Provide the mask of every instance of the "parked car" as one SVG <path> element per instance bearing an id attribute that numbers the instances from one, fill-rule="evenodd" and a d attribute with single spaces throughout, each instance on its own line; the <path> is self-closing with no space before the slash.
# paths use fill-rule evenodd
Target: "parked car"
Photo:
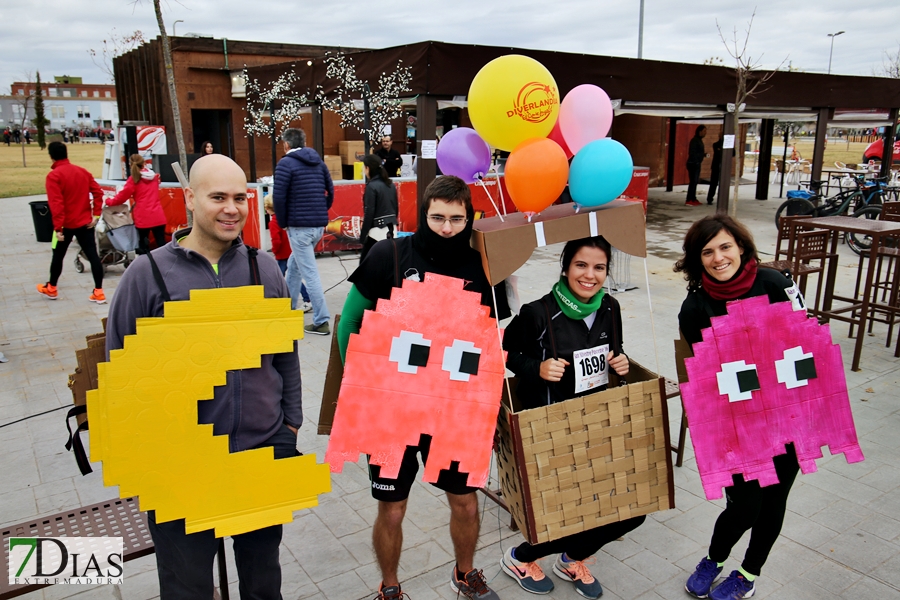
<path id="1" fill-rule="evenodd" d="M 865 149 L 863 157 L 863 163 L 867 163 L 871 160 L 881 161 L 883 154 L 884 142 L 883 138 L 877 140 L 871 144 Z M 895 132 L 895 140 L 893 146 L 893 162 L 896 164 L 900 163 L 900 125 Z"/>

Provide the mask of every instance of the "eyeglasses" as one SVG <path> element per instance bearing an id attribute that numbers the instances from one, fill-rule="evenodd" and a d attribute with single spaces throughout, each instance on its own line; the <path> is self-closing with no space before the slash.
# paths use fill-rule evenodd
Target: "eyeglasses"
<path id="1" fill-rule="evenodd" d="M 428 215 L 427 218 L 434 226 L 442 227 L 448 221 L 450 222 L 451 226 L 455 228 L 464 226 L 468 220 L 467 217 L 459 216 L 445 217 L 441 215 Z"/>

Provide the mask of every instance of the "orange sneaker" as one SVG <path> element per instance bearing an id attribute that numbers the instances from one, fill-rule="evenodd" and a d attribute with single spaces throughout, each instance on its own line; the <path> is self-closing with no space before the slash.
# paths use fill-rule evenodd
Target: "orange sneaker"
<path id="1" fill-rule="evenodd" d="M 45 284 L 37 284 L 36 288 L 39 293 L 52 300 L 56 300 L 58 296 L 57 287 L 47 283 Z"/>
<path id="2" fill-rule="evenodd" d="M 94 289 L 92 294 L 89 298 L 90 301 L 95 302 L 99 304 L 106 304 L 106 298 L 104 293 L 102 289 Z"/>

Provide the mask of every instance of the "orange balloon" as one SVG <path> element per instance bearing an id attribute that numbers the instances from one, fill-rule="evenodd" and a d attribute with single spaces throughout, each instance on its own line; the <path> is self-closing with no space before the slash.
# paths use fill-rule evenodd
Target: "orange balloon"
<path id="1" fill-rule="evenodd" d="M 532 138 L 522 142 L 512 151 L 507 160 L 504 172 L 507 189 L 516 207 L 522 212 L 530 216 L 547 208 L 557 200 L 564 190 L 568 181 L 569 166 L 565 152 L 556 142 L 547 138 Z"/>

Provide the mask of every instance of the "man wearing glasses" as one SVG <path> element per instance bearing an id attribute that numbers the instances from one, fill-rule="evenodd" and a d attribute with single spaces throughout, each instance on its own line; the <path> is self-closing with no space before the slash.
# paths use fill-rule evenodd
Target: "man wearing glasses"
<path id="1" fill-rule="evenodd" d="M 359 332 L 364 311 L 375 308 L 378 298 L 389 298 L 393 287 L 400 287 L 404 279 L 422 282 L 427 272 L 458 278 L 467 282 L 464 289 L 482 294 L 482 305 L 493 306 L 491 289 L 483 270 L 480 254 L 469 246 L 474 214 L 469 187 L 460 178 L 443 175 L 427 186 L 420 211 L 417 231 L 411 236 L 385 240 L 376 243 L 349 279 L 353 284 L 346 300 L 338 328 L 338 340 L 343 361 L 351 333 Z M 407 447 L 397 480 L 380 478 L 380 466 L 369 466 L 373 497 L 378 501 L 378 513 L 373 529 L 373 545 L 383 578 L 376 600 L 400 600 L 402 594 L 397 572 L 402 546 L 402 523 L 406 512 L 408 496 L 419 467 L 417 453 L 421 453 L 423 464 L 427 459 L 432 438 L 422 435 L 418 447 Z M 467 474 L 454 470 L 442 470 L 435 486 L 446 492 L 450 507 L 450 532 L 457 561 L 450 578 L 452 587 L 465 597 L 480 600 L 499 600 L 497 594 L 488 587 L 480 570 L 474 568 L 473 561 L 480 525 L 476 488 L 466 486 Z M 435 310 L 435 318 L 439 318 L 440 312 Z"/>

